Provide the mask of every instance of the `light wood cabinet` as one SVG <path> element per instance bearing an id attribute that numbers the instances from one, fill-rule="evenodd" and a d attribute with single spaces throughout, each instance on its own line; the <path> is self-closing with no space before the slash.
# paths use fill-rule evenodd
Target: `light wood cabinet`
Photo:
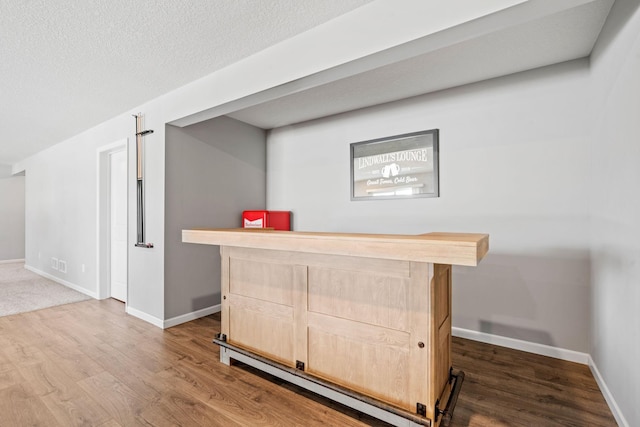
<path id="1" fill-rule="evenodd" d="M 488 251 L 488 236 L 473 234 L 430 234 L 418 236 L 396 236 L 279 232 L 259 230 L 183 230 L 183 242 L 221 245 L 222 265 L 222 333 L 229 345 L 245 350 L 288 368 L 303 370 L 305 374 L 395 408 L 425 420 L 422 424 L 436 426 L 436 405 L 443 408 L 451 392 L 451 264 L 475 265 Z"/>

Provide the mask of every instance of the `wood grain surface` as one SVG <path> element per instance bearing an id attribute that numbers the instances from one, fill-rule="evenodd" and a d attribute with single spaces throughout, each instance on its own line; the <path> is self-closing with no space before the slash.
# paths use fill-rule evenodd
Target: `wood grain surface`
<path id="1" fill-rule="evenodd" d="M 148 426 L 382 426 L 386 424 L 242 365 L 225 366 L 219 362 L 219 349 L 210 340 L 220 329 L 219 315 L 208 316 L 164 331 L 124 313 L 124 305 L 114 300 L 92 300 L 0 318 L 0 426 L 99 426 L 103 427 Z M 615 422 L 588 368 L 582 365 L 453 337 L 453 363 L 455 368 L 464 370 L 466 375 L 451 426 L 616 426 Z"/>
<path id="2" fill-rule="evenodd" d="M 190 229 L 182 231 L 182 241 L 186 243 L 206 244 L 244 248 L 265 249 L 303 253 L 366 257 L 385 259 L 471 266 L 476 266 L 489 250 L 489 235 L 470 233 L 429 233 L 418 235 L 404 235 L 300 232 L 259 229 Z"/>
<path id="3" fill-rule="evenodd" d="M 222 294 L 222 310 L 229 313 L 228 333 L 225 340 L 229 343 L 291 368 L 302 362 L 306 373 L 411 413 L 415 413 L 417 404 L 424 405 L 432 427 L 440 425 L 435 419 L 437 401 L 446 402 L 450 391 L 449 376 L 451 364 L 450 349 L 450 266 L 382 259 L 223 246 L 221 264 L 229 265 L 228 292 Z M 338 261 L 339 268 L 330 265 L 332 261 Z M 251 234 L 241 231 L 242 237 Z"/>

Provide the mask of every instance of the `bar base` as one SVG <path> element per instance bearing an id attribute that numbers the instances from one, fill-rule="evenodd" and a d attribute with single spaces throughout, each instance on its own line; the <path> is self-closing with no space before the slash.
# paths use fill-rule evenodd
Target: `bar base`
<path id="1" fill-rule="evenodd" d="M 431 420 L 395 407 L 361 394 L 322 380 L 307 374 L 303 371 L 291 368 L 235 346 L 217 338 L 212 341 L 220 346 L 220 362 L 229 366 L 232 359 L 238 361 L 312 392 L 383 421 L 397 427 L 433 426 Z M 454 383 L 452 392 L 445 408 L 441 413 L 442 417 L 442 425 L 447 426 L 451 418 L 464 376 L 464 372 L 460 371 L 453 376 Z"/>

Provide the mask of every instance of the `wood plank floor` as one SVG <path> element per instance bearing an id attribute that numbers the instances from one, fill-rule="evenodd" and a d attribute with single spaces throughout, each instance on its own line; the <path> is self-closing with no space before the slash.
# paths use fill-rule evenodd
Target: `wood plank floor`
<path id="1" fill-rule="evenodd" d="M 242 365 L 228 367 L 219 363 L 218 347 L 210 342 L 220 323 L 214 315 L 163 331 L 125 313 L 123 304 L 113 300 L 91 300 L 7 317 L 0 317 L 0 426 L 101 426 L 105 427 L 158 426 L 381 426 L 385 424 Z M 450 426 L 616 426 L 615 422 L 588 368 L 581 365 L 461 339 L 454 338 L 454 366 L 467 374 Z"/>

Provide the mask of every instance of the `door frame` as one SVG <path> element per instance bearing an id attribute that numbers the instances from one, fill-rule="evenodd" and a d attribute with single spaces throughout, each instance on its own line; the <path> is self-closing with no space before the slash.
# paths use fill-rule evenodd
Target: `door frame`
<path id="1" fill-rule="evenodd" d="M 106 299 L 111 297 L 111 264 L 110 260 L 111 256 L 111 204 L 110 200 L 111 192 L 111 169 L 110 165 L 112 153 L 121 151 L 125 151 L 126 160 L 127 166 L 129 163 L 128 139 L 126 138 L 97 149 L 97 234 L 96 239 L 97 243 L 96 278 L 98 299 Z M 127 167 L 127 223 L 129 218 L 128 212 L 129 196 L 129 167 Z M 128 276 L 128 250 L 129 244 L 127 244 L 127 302 L 129 293 Z M 127 243 L 129 240 L 129 233 L 127 233 Z M 125 311 L 128 304 L 125 301 Z M 127 224 L 127 232 L 129 228 Z"/>

